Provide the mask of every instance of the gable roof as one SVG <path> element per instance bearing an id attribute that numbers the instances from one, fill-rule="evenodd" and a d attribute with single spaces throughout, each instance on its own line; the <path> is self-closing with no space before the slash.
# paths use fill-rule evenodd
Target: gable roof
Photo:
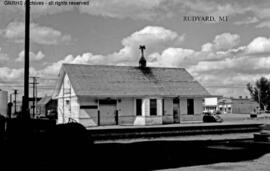
<path id="1" fill-rule="evenodd" d="M 167 68 L 147 67 L 145 70 L 138 67 L 130 66 L 119 66 L 97 65 L 71 64 L 63 64 L 60 73 L 60 78 L 58 84 L 58 90 L 66 73 L 70 80 L 72 86 L 75 92 L 79 96 L 106 96 L 110 97 L 125 96 L 173 96 L 171 97 L 180 96 L 210 96 L 207 90 L 196 81 L 193 78 L 184 68 Z"/>
<path id="2" fill-rule="evenodd" d="M 40 106 L 45 105 L 53 98 L 50 96 L 45 96 L 36 104 Z"/>

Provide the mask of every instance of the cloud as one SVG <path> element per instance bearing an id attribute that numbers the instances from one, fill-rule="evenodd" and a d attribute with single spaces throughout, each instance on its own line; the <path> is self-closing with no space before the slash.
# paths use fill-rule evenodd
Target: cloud
<path id="1" fill-rule="evenodd" d="M 269 53 L 270 51 L 270 38 L 260 37 L 255 38 L 251 43 L 249 43 L 246 50 L 247 52 L 252 54 L 253 53 Z"/>
<path id="2" fill-rule="evenodd" d="M 140 19 L 144 19 L 149 20 L 153 18 L 157 17 L 158 13 L 154 10 L 159 7 L 162 1 L 162 0 L 149 1 L 143 0 L 131 1 L 133 0 L 116 0 L 112 1 L 100 0 L 99 1 L 95 1 L 91 2 L 91 5 L 87 6 L 82 6 L 81 5 L 80 10 L 82 13 L 86 13 L 91 15 L 95 15 L 108 17 L 115 18 L 125 18 Z"/>
<path id="3" fill-rule="evenodd" d="M 17 69 L 13 69 L 6 67 L 0 67 L 0 80 L 5 81 L 3 82 L 8 81 L 13 81 L 17 79 L 22 77 L 24 72 L 24 69 L 23 68 Z"/>
<path id="4" fill-rule="evenodd" d="M 202 1 L 192 0 L 188 1 L 182 0 L 154 0 L 156 1 L 140 0 L 136 1 L 130 0 L 116 0 L 112 1 L 101 0 L 92 2 L 90 6 L 84 6 L 80 7 L 80 11 L 91 15 L 95 15 L 114 18 L 129 18 L 136 19 L 153 20 L 163 18 L 167 18 L 178 17 L 184 15 L 200 15 L 223 16 L 233 16 L 237 14 L 242 14 L 247 12 L 251 10 L 249 6 L 253 6 L 257 3 L 252 2 L 249 4 L 241 2 L 230 1 L 226 1 L 200 0 Z"/>
<path id="5" fill-rule="evenodd" d="M 45 56 L 40 50 L 39 52 L 35 54 L 36 53 L 30 52 L 30 61 L 37 61 L 42 60 Z M 25 54 L 24 50 L 20 52 L 19 55 L 19 57 L 14 61 L 20 62 L 24 61 Z"/>
<path id="6" fill-rule="evenodd" d="M 58 73 L 60 68 L 63 63 L 71 63 L 92 64 L 99 64 L 122 65 L 137 65 L 138 61 L 140 57 L 139 45 L 146 45 L 146 56 L 148 59 L 148 54 L 152 54 L 154 52 L 160 52 L 164 50 L 173 45 L 178 46 L 181 44 L 184 39 L 184 35 L 180 35 L 173 31 L 166 29 L 162 27 L 152 26 L 148 26 L 133 33 L 129 36 L 123 39 L 122 42 L 123 48 L 116 52 L 110 54 L 104 55 L 95 55 L 90 52 L 84 53 L 81 55 L 74 56 L 72 55 L 67 55 L 64 59 L 48 65 L 43 69 L 42 73 L 52 75 Z"/>
<path id="7" fill-rule="evenodd" d="M 0 49 L 0 63 L 3 62 L 7 61 L 8 59 L 9 61 L 8 55 L 5 53 L 3 53 L 1 47 Z"/>
<path id="8" fill-rule="evenodd" d="M 63 63 L 73 63 L 96 64 L 128 65 L 136 65 L 140 57 L 139 45 L 143 44 L 146 45 L 146 57 L 150 66 L 181 67 L 188 67 L 196 65 L 201 61 L 218 61 L 225 58 L 232 58 L 233 55 L 240 53 L 245 49 L 245 47 L 241 47 L 233 49 L 240 41 L 239 35 L 228 33 L 224 33 L 217 35 L 211 43 L 204 44 L 201 51 L 196 51 L 192 49 L 185 49 L 180 47 L 182 42 L 184 39 L 184 34 L 180 35 L 173 31 L 166 29 L 162 27 L 152 26 L 148 26 L 140 30 L 123 39 L 122 42 L 123 48 L 116 52 L 106 55 L 95 55 L 89 52 L 76 56 L 70 55 L 66 56 L 63 60 L 61 60 L 49 65 L 44 69 L 44 73 L 48 73 L 55 74 L 58 69 L 58 72 L 60 68 Z M 209 45 L 208 49 L 205 47 Z"/>
<path id="9" fill-rule="evenodd" d="M 259 19 L 258 18 L 253 16 L 254 17 L 249 16 L 249 17 L 241 21 L 237 21 L 233 23 L 236 25 L 247 25 L 259 22 Z"/>
<path id="10" fill-rule="evenodd" d="M 235 84 L 243 89 L 238 91 L 238 95 L 248 95 L 246 94 L 239 94 L 244 92 L 243 90 L 246 83 L 254 81 L 254 79 L 264 75 L 270 75 L 270 55 L 269 51 L 270 47 L 270 39 L 265 37 L 259 37 L 255 38 L 249 43 L 247 45 L 239 46 L 240 40 L 240 36 L 232 33 L 222 33 L 214 37 L 213 41 L 203 44 L 200 50 L 198 50 L 183 48 L 182 45 L 185 36 L 174 31 L 162 27 L 154 26 L 148 26 L 137 31 L 122 39 L 121 44 L 122 42 L 123 47 L 117 51 L 109 54 L 94 54 L 90 52 L 86 52 L 79 55 L 68 55 L 61 60 L 46 64 L 43 69 L 31 71 L 41 77 L 55 77 L 59 71 L 63 63 L 75 63 L 95 65 L 99 64 L 106 65 L 129 65 L 138 66 L 138 61 L 141 55 L 140 54 L 139 45 L 143 44 L 146 45 L 146 51 L 145 56 L 148 62 L 148 66 L 171 67 L 184 67 L 198 80 L 204 85 L 209 86 L 212 93 L 223 92 L 227 92 L 233 84 Z M 5 74 L 8 76 L 12 76 L 12 74 Z M 15 69 L 14 73 L 19 72 Z M 237 92 L 233 91 L 235 96 Z M 12 73 L 12 69 L 8 72 Z M 218 86 L 218 88 L 212 86 Z"/>
<path id="11" fill-rule="evenodd" d="M 76 8 L 75 6 L 68 5 L 64 5 L 60 6 L 56 4 L 54 5 L 49 5 L 43 4 L 45 5 L 33 5 L 31 6 L 31 10 L 32 18 L 34 18 L 38 17 L 42 15 L 53 15 L 59 13 L 65 12 L 66 11 L 70 11 Z M 22 19 L 24 16 L 25 10 L 25 6 L 23 5 L 9 5 L 5 4 L 5 1 L 1 1 L 0 6 L 0 14 L 5 15 L 5 17 L 12 18 L 14 18 L 14 14 L 21 17 Z M 41 2 L 46 2 L 51 1 L 51 0 L 44 0 Z M 24 5 L 25 1 L 25 0 L 19 0 L 23 2 Z M 64 0 L 67 2 L 73 0 Z M 54 0 L 52 1 L 56 2 L 56 0 Z"/>
<path id="12" fill-rule="evenodd" d="M 163 27 L 153 26 L 148 26 L 136 32 L 127 37 L 122 40 L 122 45 L 125 47 L 120 50 L 120 51 L 108 56 L 112 56 L 116 61 L 126 60 L 131 61 L 137 60 L 140 56 L 139 52 L 140 53 L 138 49 L 139 45 L 145 45 L 146 47 L 146 53 L 157 52 L 159 52 L 169 47 L 170 46 L 177 46 L 182 43 L 184 39 L 184 35 L 179 35 L 175 32 L 164 28 Z"/>
<path id="13" fill-rule="evenodd" d="M 214 43 L 207 43 L 202 46 L 202 51 L 214 51 L 227 50 L 232 48 L 238 45 L 239 45 L 240 41 L 240 36 L 236 34 L 227 33 L 223 33 L 221 34 L 216 36 L 213 42 Z"/>
<path id="14" fill-rule="evenodd" d="M 148 58 L 150 58 L 152 62 L 151 62 L 148 64 L 154 66 L 177 67 L 182 66 L 182 67 L 191 63 L 191 58 L 196 55 L 194 50 L 189 49 L 177 48 L 169 48 L 165 50 L 161 53 L 162 54 L 156 53 L 150 54 Z"/>
<path id="15" fill-rule="evenodd" d="M 31 41 L 38 44 L 47 45 L 56 45 L 62 43 L 68 43 L 72 40 L 70 35 L 64 35 L 59 31 L 49 27 L 43 26 L 39 26 L 38 24 L 32 23 L 31 22 L 30 28 L 31 30 L 30 35 Z M 25 28 L 24 23 L 20 22 L 12 22 L 8 24 L 8 25 L 3 31 L 2 29 L 2 34 L 0 34 L 3 37 L 9 39 L 18 43 L 22 43 L 24 39 L 24 32 Z"/>
<path id="16" fill-rule="evenodd" d="M 39 71 L 39 75 L 45 75 L 54 76 L 58 74 L 62 65 L 62 64 L 66 63 L 81 64 L 103 64 L 101 63 L 105 62 L 104 56 L 100 55 L 94 55 L 91 53 L 84 53 L 84 54 L 74 57 L 71 55 L 66 56 L 63 60 L 60 60 L 51 64 L 48 65 L 43 69 Z"/>
<path id="17" fill-rule="evenodd" d="M 255 26 L 258 28 L 270 28 L 270 21 L 264 21 L 262 22 Z"/>
<path id="18" fill-rule="evenodd" d="M 221 0 L 188 0 L 190 1 L 182 0 L 155 0 L 151 1 L 147 0 L 114 0 L 112 1 L 102 0 L 90 1 L 88 6 L 55 5 L 41 5 L 43 6 L 33 5 L 31 8 L 32 17 L 35 18 L 46 15 L 53 15 L 69 11 L 78 11 L 85 14 L 106 17 L 121 19 L 150 20 L 159 20 L 171 18 L 178 18 L 184 15 L 191 15 L 214 16 L 216 17 L 221 16 L 230 16 L 230 20 L 235 16 L 237 20 L 234 24 L 238 25 L 255 23 L 257 18 L 260 21 L 265 19 L 269 20 L 270 18 L 269 12 L 270 8 L 270 3 L 266 0 L 237 0 L 239 1 L 229 0 L 225 1 Z M 0 5 L 0 22 L 14 20 L 14 19 L 21 20 L 23 19 L 24 11 L 24 6 L 14 6 Z M 246 16 L 251 17 L 244 21 L 239 21 L 239 15 L 241 19 Z M 72 1 L 74 0 L 66 0 L 66 2 Z"/>

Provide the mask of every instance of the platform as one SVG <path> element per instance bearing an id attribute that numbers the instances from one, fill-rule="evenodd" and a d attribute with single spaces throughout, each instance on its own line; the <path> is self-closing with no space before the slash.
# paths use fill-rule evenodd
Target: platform
<path id="1" fill-rule="evenodd" d="M 216 140 L 218 139 L 223 140 L 227 138 L 230 139 L 238 139 L 240 138 L 245 139 L 249 139 L 253 138 L 253 134 L 260 132 L 263 124 L 255 123 L 195 123 L 189 124 L 176 124 L 166 125 L 144 126 L 110 126 L 96 127 L 88 128 L 87 130 L 89 134 L 92 138 L 94 142 L 125 142 L 157 140 L 167 140 L 172 139 L 177 140 Z"/>

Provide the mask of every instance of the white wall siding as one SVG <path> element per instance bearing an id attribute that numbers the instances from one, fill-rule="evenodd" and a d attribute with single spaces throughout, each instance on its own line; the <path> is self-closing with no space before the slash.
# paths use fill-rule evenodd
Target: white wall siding
<path id="1" fill-rule="evenodd" d="M 194 114 L 202 114 L 203 110 L 203 98 L 195 98 L 194 101 Z"/>
<path id="2" fill-rule="evenodd" d="M 98 103 L 97 99 L 90 97 L 79 97 L 79 101 L 78 99 L 80 106 L 78 107 L 83 106 L 97 106 L 97 108 L 95 109 L 79 109 L 79 122 L 85 126 L 88 127 L 93 126 L 97 126 L 98 124 Z"/>
<path id="3" fill-rule="evenodd" d="M 135 108 L 136 106 L 136 102 L 135 98 L 121 98 L 121 101 L 118 101 L 117 105 L 119 117 L 119 124 L 122 125 L 133 125 L 135 117 L 136 117 L 136 112 Z"/>
<path id="4" fill-rule="evenodd" d="M 142 102 L 142 115 L 145 116 L 150 116 L 150 106 L 149 108 L 150 104 L 150 100 L 147 98 L 148 99 L 143 99 Z"/>
<path id="5" fill-rule="evenodd" d="M 164 115 L 173 115 L 173 99 L 171 98 L 164 98 Z"/>
<path id="6" fill-rule="evenodd" d="M 173 98 L 164 98 L 164 107 L 163 105 L 164 111 L 163 118 L 162 120 L 163 124 L 168 124 L 173 123 Z"/>
<path id="7" fill-rule="evenodd" d="M 180 114 L 182 115 L 185 114 L 183 115 L 187 114 L 187 98 L 180 98 Z"/>
<path id="8" fill-rule="evenodd" d="M 162 107 L 163 109 L 162 104 L 162 100 L 163 99 L 159 98 L 157 100 L 157 114 L 158 116 L 162 116 Z"/>
<path id="9" fill-rule="evenodd" d="M 69 79 L 67 75 L 65 75 L 64 79 L 59 92 L 58 97 L 58 119 L 57 123 L 67 123 L 69 120 L 71 118 L 77 121 L 80 121 L 78 120 L 79 114 L 79 105 L 78 100 L 75 94 L 74 90 L 71 85 Z M 69 102 L 69 103 L 66 102 L 70 101 Z"/>
<path id="10" fill-rule="evenodd" d="M 122 98 L 120 103 L 119 101 L 118 104 L 119 116 L 134 116 L 134 98 Z"/>

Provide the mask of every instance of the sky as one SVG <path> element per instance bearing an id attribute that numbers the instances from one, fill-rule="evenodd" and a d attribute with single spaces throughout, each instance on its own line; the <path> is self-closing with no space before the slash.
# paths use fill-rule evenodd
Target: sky
<path id="1" fill-rule="evenodd" d="M 31 31 L 30 76 L 38 76 L 39 83 L 38 88 L 40 97 L 45 94 L 49 95 L 53 93 L 60 68 L 63 63 L 78 63 L 94 65 L 126 65 L 137 66 L 140 56 L 139 45 L 146 45 L 145 56 L 149 66 L 158 67 L 177 67 L 186 68 L 211 94 L 229 97 L 248 96 L 249 94 L 246 88 L 247 83 L 253 83 L 262 76 L 270 78 L 270 0 L 150 0 L 90 0 L 88 5 L 80 5 L 48 4 L 49 0 L 35 0 L 45 5 L 31 5 Z M 19 89 L 19 93 L 23 95 L 24 39 L 24 6 L 19 4 L 15 5 L 8 4 L 6 0 L 0 0 L 0 88 L 10 92 L 14 89 Z M 184 17 L 207 17 L 213 17 L 216 21 L 203 21 L 185 20 Z M 227 20 L 220 20 L 220 18 L 227 18 Z"/>

